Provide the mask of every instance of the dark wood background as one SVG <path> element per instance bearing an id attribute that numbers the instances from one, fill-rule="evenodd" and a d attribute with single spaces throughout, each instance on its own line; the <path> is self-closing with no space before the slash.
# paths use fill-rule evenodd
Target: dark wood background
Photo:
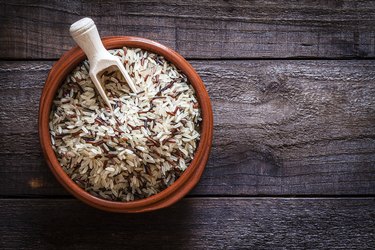
<path id="1" fill-rule="evenodd" d="M 0 1 L 0 249 L 71 249 L 149 248 L 216 249 L 262 249 L 329 248 L 367 249 L 375 247 L 375 1 L 209 1 L 108 1 Z M 212 101 L 214 113 L 214 139 L 211 157 L 199 185 L 184 199 L 170 208 L 146 214 L 112 214 L 93 209 L 71 197 L 52 176 L 42 156 L 38 140 L 37 121 L 38 103 L 46 77 L 54 62 L 75 44 L 68 34 L 69 25 L 85 15 L 94 19 L 102 36 L 115 35 L 131 35 L 153 39 L 175 49 L 190 61 L 204 80 Z"/>

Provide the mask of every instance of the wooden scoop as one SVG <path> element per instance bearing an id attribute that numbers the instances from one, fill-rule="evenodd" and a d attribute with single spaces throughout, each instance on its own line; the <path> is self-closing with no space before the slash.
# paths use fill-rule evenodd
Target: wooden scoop
<path id="1" fill-rule="evenodd" d="M 99 74 L 103 72 L 107 68 L 114 66 L 118 68 L 124 77 L 130 88 L 134 93 L 137 93 L 137 90 L 132 80 L 121 62 L 118 57 L 111 55 L 104 47 L 101 40 L 96 26 L 93 20 L 86 17 L 72 24 L 70 28 L 70 33 L 73 38 L 85 53 L 87 55 L 90 65 L 90 69 L 89 73 L 90 77 L 99 93 L 108 106 L 112 111 L 112 107 L 107 96 L 102 86 L 99 81 Z"/>

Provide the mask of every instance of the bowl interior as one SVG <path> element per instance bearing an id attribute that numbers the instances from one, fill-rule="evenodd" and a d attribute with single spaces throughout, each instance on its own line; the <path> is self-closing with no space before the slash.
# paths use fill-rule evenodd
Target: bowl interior
<path id="1" fill-rule="evenodd" d="M 184 172 L 173 184 L 162 191 L 147 198 L 126 202 L 110 201 L 95 197 L 79 187 L 64 171 L 60 165 L 52 148 L 48 125 L 50 112 L 52 107 L 52 103 L 56 93 L 68 74 L 80 63 L 86 58 L 82 50 L 77 47 L 72 49 L 62 56 L 60 60 L 52 67 L 45 84 L 40 102 L 39 115 L 39 131 L 41 144 L 45 157 L 50 168 L 55 176 L 64 187 L 75 196 L 88 204 L 103 210 L 119 212 L 140 212 L 153 210 L 168 206 L 179 200 L 184 196 L 198 183 L 207 162 L 212 142 L 213 121 L 212 112 L 209 96 L 200 77 L 189 63 L 181 56 L 176 52 L 171 49 L 153 41 L 147 39 L 135 37 L 109 37 L 103 39 L 104 46 L 108 49 L 122 48 L 123 46 L 140 48 L 163 56 L 185 74 L 189 80 L 190 84 L 194 87 L 197 99 L 200 105 L 202 121 L 201 124 L 201 137 L 193 159 L 189 166 Z"/>

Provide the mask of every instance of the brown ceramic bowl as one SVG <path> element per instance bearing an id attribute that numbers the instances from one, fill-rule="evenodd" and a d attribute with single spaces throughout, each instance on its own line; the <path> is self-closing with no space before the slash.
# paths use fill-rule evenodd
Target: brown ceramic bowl
<path id="1" fill-rule="evenodd" d="M 40 101 L 39 114 L 39 132 L 42 149 L 46 160 L 51 170 L 60 183 L 71 193 L 76 197 L 86 203 L 92 206 L 103 210 L 115 212 L 135 213 L 155 210 L 169 206 L 181 199 L 197 184 L 203 172 L 208 159 L 212 143 L 213 125 L 213 116 L 209 96 L 200 77 L 193 68 L 183 57 L 173 50 L 156 42 L 147 39 L 135 37 L 110 37 L 103 39 L 104 46 L 108 49 L 120 48 L 124 46 L 141 48 L 163 56 L 177 67 L 185 74 L 196 91 L 197 98 L 200 104 L 202 117 L 201 132 L 201 138 L 193 160 L 189 166 L 181 176 L 170 186 L 161 192 L 157 194 L 144 199 L 127 202 L 120 202 L 110 201 L 98 198 L 81 189 L 64 171 L 60 165 L 56 156 L 51 146 L 51 142 L 48 124 L 49 122 L 49 117 L 54 97 L 58 89 L 65 79 L 68 74 L 80 63 L 86 58 L 82 50 L 78 47 L 73 48 L 62 56 L 58 62 L 54 64 L 49 74 L 44 87 Z"/>

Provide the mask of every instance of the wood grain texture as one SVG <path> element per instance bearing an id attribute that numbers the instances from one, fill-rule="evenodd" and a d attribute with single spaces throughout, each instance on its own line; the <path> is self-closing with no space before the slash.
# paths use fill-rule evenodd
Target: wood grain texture
<path id="1" fill-rule="evenodd" d="M 173 2 L 155 1 L 116 1 L 94 2 L 77 0 L 57 1 L 10 1 L 0 0 L 0 58 L 21 59 L 29 58 L 38 59 L 56 59 L 75 44 L 68 34 L 70 24 L 84 16 L 89 16 L 94 19 L 102 36 L 115 35 L 128 35 L 139 36 L 155 40 L 173 48 L 188 58 L 272 58 L 303 57 L 326 58 L 359 57 L 375 57 L 375 3 L 371 1 L 285 1 L 213 1 L 209 0 L 199 1 L 177 1 Z"/>
<path id="2" fill-rule="evenodd" d="M 119 249 L 275 249 L 371 249 L 375 244 L 374 199 L 291 199 L 211 198 L 188 198 L 167 209 L 150 213 L 136 215 L 114 214 L 101 212 L 72 199 L 62 200 L 39 199 L 3 200 L 0 204 L 0 215 L 3 219 L 0 225 L 0 249 Z"/>
<path id="3" fill-rule="evenodd" d="M 191 194 L 196 195 L 375 195 L 375 61 L 282 61 L 260 61 L 191 61 L 201 76 L 207 87 L 212 100 L 214 115 L 214 142 L 210 160 L 201 181 Z M 0 85 L 2 89 L 0 103 L 0 156 L 2 180 L 0 184 L 0 195 L 8 196 L 41 195 L 62 195 L 66 194 L 52 176 L 43 159 L 40 151 L 37 132 L 37 119 L 38 103 L 43 83 L 53 62 L 0 62 Z"/>

